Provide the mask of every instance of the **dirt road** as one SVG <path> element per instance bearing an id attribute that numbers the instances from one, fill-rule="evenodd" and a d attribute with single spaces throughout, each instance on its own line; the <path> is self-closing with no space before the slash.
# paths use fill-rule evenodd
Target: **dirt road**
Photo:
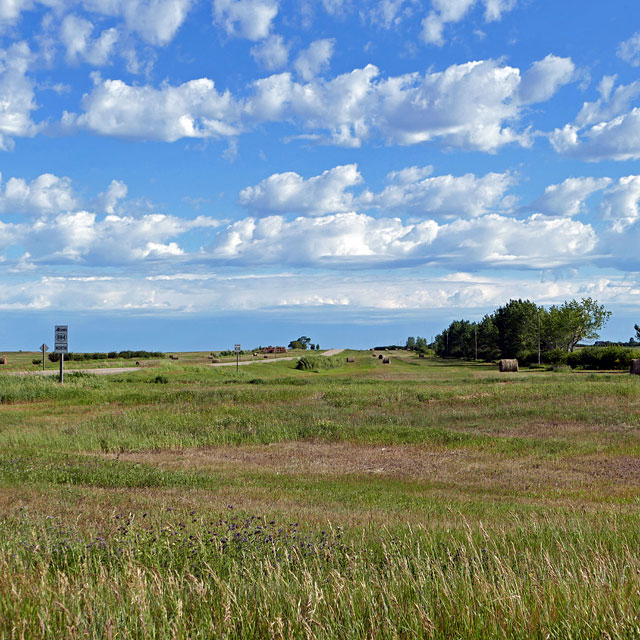
<path id="1" fill-rule="evenodd" d="M 298 358 L 297 356 L 289 356 L 283 357 L 270 359 L 243 361 L 238 362 L 239 366 L 261 363 L 271 363 L 285 361 L 289 361 L 294 360 Z M 324 352 L 319 355 L 326 356 L 330 356 L 335 355 L 345 350 L 343 349 L 331 349 Z M 225 362 L 223 363 L 214 363 L 213 366 L 215 367 L 230 366 L 236 366 L 236 362 Z"/>
<path id="2" fill-rule="evenodd" d="M 117 368 L 72 369 L 65 369 L 65 374 L 80 372 L 89 373 L 99 375 L 120 374 L 138 371 L 146 367 L 121 367 Z M 258 360 L 244 361 L 240 361 L 238 365 L 243 366 L 262 363 L 270 363 L 295 360 L 298 356 L 289 356 L 285 357 Z M 60 371 L 52 369 L 44 371 L 21 371 L 11 372 L 11 375 L 58 375 Z M 345 349 L 331 349 L 324 352 L 320 355 L 329 357 L 338 354 Z M 215 363 L 211 365 L 215 367 L 236 366 L 236 362 Z"/>

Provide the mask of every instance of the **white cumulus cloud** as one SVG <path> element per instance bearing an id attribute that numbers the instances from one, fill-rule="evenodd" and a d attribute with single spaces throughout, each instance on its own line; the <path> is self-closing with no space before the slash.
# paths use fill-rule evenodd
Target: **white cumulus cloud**
<path id="1" fill-rule="evenodd" d="M 627 85 L 620 85 L 614 89 L 616 76 L 604 76 L 598 88 L 601 97 L 596 101 L 584 103 L 574 122 L 566 124 L 563 128 L 556 128 L 549 136 L 550 141 L 556 151 L 590 161 L 596 161 L 608 159 L 622 161 L 640 158 L 640 107 L 631 105 L 640 97 L 640 82 L 633 82 Z"/>
<path id="2" fill-rule="evenodd" d="M 506 267 L 539 269 L 553 268 L 583 262 L 597 245 L 597 238 L 591 226 L 569 218 L 549 217 L 537 214 L 521 220 L 492 214 L 468 220 L 457 220 L 441 225 L 431 219 L 416 223 L 404 223 L 400 218 L 377 218 L 353 212 L 312 218 L 301 217 L 288 221 L 280 215 L 260 219 L 248 218 L 237 221 L 222 231 L 208 250 L 213 258 L 238 264 L 284 264 L 339 267 L 345 264 L 438 264 L 463 269 L 484 267 L 501 268 Z"/>
<path id="3" fill-rule="evenodd" d="M 640 66 L 640 32 L 636 32 L 628 39 L 620 43 L 617 52 L 618 57 L 635 67 Z"/>
<path id="4" fill-rule="evenodd" d="M 561 183 L 550 185 L 546 188 L 543 194 L 527 207 L 528 209 L 555 216 L 573 216 L 585 212 L 585 201 L 593 194 L 604 189 L 613 181 L 609 178 L 579 177 L 575 178 L 568 178 Z"/>
<path id="5" fill-rule="evenodd" d="M 130 31 L 137 32 L 148 44 L 164 46 L 172 40 L 183 23 L 192 5 L 192 0 L 81 0 L 85 10 L 105 15 L 123 18 L 126 26 Z"/>
<path id="6" fill-rule="evenodd" d="M 301 52 L 295 61 L 294 66 L 298 74 L 302 79 L 307 81 L 311 80 L 322 71 L 328 68 L 335 44 L 334 39 L 321 39 L 312 42 L 309 47 Z"/>
<path id="7" fill-rule="evenodd" d="M 213 0 L 213 10 L 216 23 L 224 29 L 228 35 L 240 37 L 255 41 L 265 38 L 269 35 L 273 21 L 278 13 L 278 2 L 274 0 Z"/>
<path id="8" fill-rule="evenodd" d="M 38 216 L 65 211 L 71 211 L 78 207 L 79 201 L 74 192 L 69 178 L 56 176 L 52 174 L 42 174 L 30 182 L 20 178 L 12 177 L 5 183 L 0 185 L 0 212 L 12 214 L 18 213 Z"/>
<path id="9" fill-rule="evenodd" d="M 351 210 L 354 195 L 346 191 L 360 183 L 362 178 L 355 164 L 338 166 L 326 171 L 320 175 L 307 179 L 294 172 L 275 174 L 262 181 L 258 185 L 245 188 L 240 192 L 239 201 L 243 205 L 264 213 L 295 213 L 311 215 L 318 215 Z"/>
<path id="10" fill-rule="evenodd" d="M 269 70 L 275 70 L 283 67 L 287 64 L 289 53 L 289 48 L 280 35 L 273 34 L 251 48 L 251 54 L 258 63 Z"/>
<path id="11" fill-rule="evenodd" d="M 128 138 L 162 140 L 170 142 L 183 138 L 197 138 L 237 135 L 237 107 L 229 92 L 221 93 L 217 92 L 213 81 L 205 78 L 190 81 L 176 87 L 164 86 L 159 89 L 147 86 L 131 86 L 119 80 L 103 80 L 94 74 L 95 89 L 82 100 L 86 111 L 78 117 L 67 113 L 62 123 L 68 126 L 81 126 L 100 134 Z"/>
<path id="12" fill-rule="evenodd" d="M 31 53 L 28 46 L 24 41 L 11 45 L 7 50 L 0 50 L 0 149 L 5 150 L 13 148 L 13 137 L 33 137 L 39 131 L 39 126 L 31 120 L 31 114 L 37 107 L 34 94 L 34 84 L 26 75 L 31 59 Z"/>
<path id="13" fill-rule="evenodd" d="M 416 215 L 430 215 L 446 217 L 476 217 L 500 207 L 506 191 L 515 182 L 511 173 L 489 173 L 480 178 L 471 173 L 461 176 L 445 175 L 425 177 L 425 171 L 430 171 L 432 167 L 413 167 L 389 174 L 390 184 L 377 194 L 367 191 L 357 199 L 357 205 L 363 208 L 374 207 L 386 212 L 396 211 L 410 213 Z"/>
<path id="14" fill-rule="evenodd" d="M 478 4 L 484 5 L 484 22 L 492 22 L 500 19 L 503 13 L 512 10 L 515 5 L 515 0 L 432 0 L 432 10 L 422 22 L 422 39 L 427 43 L 442 46 L 445 41 L 443 32 L 446 24 L 459 22 Z"/>
<path id="15" fill-rule="evenodd" d="M 105 65 L 109 60 L 120 36 L 116 28 L 105 29 L 97 38 L 92 39 L 93 24 L 89 21 L 74 15 L 68 15 L 63 20 L 60 31 L 60 38 L 66 49 L 66 57 L 69 62 L 74 63 L 80 61 L 86 61 L 93 65 Z"/>
<path id="16" fill-rule="evenodd" d="M 201 78 L 176 86 L 130 86 L 120 80 L 103 80 L 94 74 L 95 88 L 82 100 L 85 112 L 78 116 L 66 114 L 64 125 L 76 124 L 103 135 L 171 141 L 186 137 L 211 137 L 234 136 L 265 122 L 286 122 L 297 128 L 301 135 L 332 144 L 357 147 L 370 138 L 380 138 L 388 144 L 410 145 L 430 141 L 438 141 L 447 146 L 494 152 L 508 143 L 529 145 L 529 135 L 514 128 L 521 117 L 523 106 L 519 96 L 521 81 L 520 70 L 489 60 L 453 65 L 440 72 L 414 73 L 383 78 L 377 67 L 371 65 L 328 79 L 316 78 L 304 83 L 296 82 L 290 73 L 274 74 L 250 84 L 247 97 L 232 96 L 230 92 L 219 93 L 211 79 Z M 528 101 L 545 98 L 569 77 L 558 73 L 558 67 L 569 68 L 573 63 L 558 58 L 538 69 L 528 91 Z"/>

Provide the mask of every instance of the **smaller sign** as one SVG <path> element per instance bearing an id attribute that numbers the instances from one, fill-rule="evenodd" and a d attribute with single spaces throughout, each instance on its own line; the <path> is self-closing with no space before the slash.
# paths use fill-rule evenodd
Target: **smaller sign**
<path id="1" fill-rule="evenodd" d="M 241 345 L 239 344 L 235 344 L 234 347 L 235 352 L 239 353 L 241 350 Z"/>
<path id="2" fill-rule="evenodd" d="M 44 343 L 40 346 L 39 350 L 45 352 L 49 350 L 49 346 Z"/>

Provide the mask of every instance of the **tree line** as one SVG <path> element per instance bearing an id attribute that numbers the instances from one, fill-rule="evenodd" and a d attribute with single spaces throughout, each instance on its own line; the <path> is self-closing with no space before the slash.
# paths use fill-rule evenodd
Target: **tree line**
<path id="1" fill-rule="evenodd" d="M 432 346 L 437 356 L 454 358 L 492 360 L 499 358 L 518 358 L 522 363 L 543 362 L 561 362 L 584 340 L 596 340 L 612 313 L 592 298 L 584 298 L 579 301 L 572 300 L 545 308 L 529 300 L 513 299 L 490 314 L 485 315 L 479 322 L 457 320 L 435 338 Z"/>

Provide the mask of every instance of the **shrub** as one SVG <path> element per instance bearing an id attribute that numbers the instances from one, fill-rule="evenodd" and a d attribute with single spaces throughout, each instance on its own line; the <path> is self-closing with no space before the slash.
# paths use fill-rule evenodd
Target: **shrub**
<path id="1" fill-rule="evenodd" d="M 344 362 L 342 357 L 335 356 L 331 357 L 317 356 L 312 356 L 310 355 L 301 357 L 297 362 L 296 369 L 316 372 L 343 366 Z"/>
<path id="2" fill-rule="evenodd" d="M 32 364 L 36 365 L 40 365 L 42 363 L 42 359 L 32 359 Z"/>
<path id="3" fill-rule="evenodd" d="M 606 347 L 587 347 L 568 354 L 566 361 L 572 368 L 578 368 L 597 370 L 608 370 L 606 369 L 620 370 L 629 369 L 632 359 L 640 357 L 640 351 L 625 347 L 611 346 Z"/>

